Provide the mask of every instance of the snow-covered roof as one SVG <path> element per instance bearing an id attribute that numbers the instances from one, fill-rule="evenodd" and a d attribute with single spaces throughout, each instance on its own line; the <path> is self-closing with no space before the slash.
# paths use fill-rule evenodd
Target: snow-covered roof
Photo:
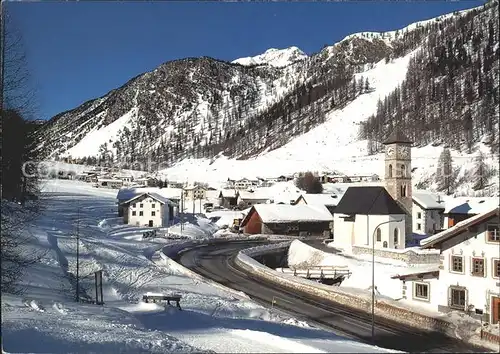
<path id="1" fill-rule="evenodd" d="M 135 200 L 144 196 L 149 196 L 154 199 L 163 204 L 165 204 L 176 205 L 172 201 L 165 197 L 153 192 L 145 192 L 131 198 L 131 199 L 125 201 L 123 204 L 128 204 Z"/>
<path id="2" fill-rule="evenodd" d="M 222 189 L 220 192 L 224 198 L 234 198 L 236 197 L 238 192 L 234 189 Z"/>
<path id="3" fill-rule="evenodd" d="M 410 271 L 405 272 L 402 274 L 398 274 L 391 276 L 391 279 L 409 280 L 412 279 L 421 279 L 430 277 L 431 278 L 435 278 L 439 276 L 439 265 L 426 265 Z"/>
<path id="4" fill-rule="evenodd" d="M 154 193 L 165 198 L 170 199 L 180 199 L 181 197 L 182 189 L 178 188 L 169 188 L 147 187 L 142 188 L 122 188 L 119 190 L 116 198 L 120 201 L 125 201 L 130 199 L 138 195 L 145 193 Z"/>
<path id="5" fill-rule="evenodd" d="M 444 213 L 447 214 L 453 213 L 458 214 L 478 214 L 486 212 L 494 208 L 499 206 L 499 202 L 498 198 L 494 197 L 461 197 L 449 199 L 445 203 L 445 208 Z"/>
<path id="6" fill-rule="evenodd" d="M 454 225 L 454 226 L 420 241 L 421 248 L 426 248 L 433 247 L 437 243 L 442 242 L 463 232 L 467 230 L 467 228 L 477 224 L 479 224 L 490 218 L 500 211 L 498 207 L 495 207 L 483 213 L 475 215 Z"/>
<path id="7" fill-rule="evenodd" d="M 206 198 L 209 199 L 217 199 L 219 196 L 220 191 L 216 190 L 207 190 L 206 193 Z"/>
<path id="8" fill-rule="evenodd" d="M 187 191 L 190 190 L 194 190 L 196 189 L 201 190 L 205 190 L 207 189 L 203 187 L 198 185 L 191 185 L 186 187 L 183 189 Z"/>
<path id="9" fill-rule="evenodd" d="M 101 182 L 119 183 L 123 183 L 124 182 L 120 179 L 103 178 L 98 178 L 98 181 Z"/>
<path id="10" fill-rule="evenodd" d="M 323 206 L 297 205 L 275 204 L 255 204 L 253 207 L 260 217 L 263 223 L 268 223 L 272 222 L 275 223 L 292 222 L 323 221 L 331 221 L 333 218 L 329 211 Z"/>
<path id="11" fill-rule="evenodd" d="M 303 193 L 305 194 L 301 194 L 301 196 L 305 201 L 307 205 L 315 205 L 332 206 L 336 206 L 338 202 L 339 202 L 341 198 L 334 194 L 315 194 Z"/>
<path id="12" fill-rule="evenodd" d="M 261 190 L 257 189 L 254 191 L 239 191 L 239 197 L 244 200 L 264 200 L 271 199 L 267 193 Z"/>
<path id="13" fill-rule="evenodd" d="M 427 191 L 420 190 L 412 192 L 412 197 L 414 202 L 415 202 L 419 205 L 424 209 L 445 209 L 445 204 L 442 198 L 437 194 L 432 193 Z"/>

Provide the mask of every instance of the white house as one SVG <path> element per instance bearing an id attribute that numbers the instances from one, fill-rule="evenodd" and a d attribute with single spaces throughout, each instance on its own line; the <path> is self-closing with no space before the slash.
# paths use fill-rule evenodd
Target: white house
<path id="1" fill-rule="evenodd" d="M 444 202 L 439 195 L 426 191 L 414 191 L 412 195 L 413 202 L 412 211 L 412 221 L 413 223 L 412 227 L 413 233 L 425 236 L 432 235 L 438 231 L 443 229 L 443 213 L 445 209 Z"/>
<path id="2" fill-rule="evenodd" d="M 234 182 L 234 188 L 240 190 L 244 190 L 249 188 L 253 186 L 257 186 L 259 182 L 257 181 L 259 180 L 252 180 L 245 178 L 241 179 Z"/>
<path id="3" fill-rule="evenodd" d="M 153 193 L 158 195 L 169 200 L 175 204 L 174 210 L 174 214 L 177 215 L 179 209 L 178 205 L 180 204 L 181 199 L 182 189 L 174 188 L 145 187 L 136 188 L 132 187 L 126 187 L 120 189 L 117 194 L 118 214 L 119 218 L 124 215 L 124 203 L 132 198 L 145 193 Z"/>
<path id="4" fill-rule="evenodd" d="M 484 319 L 493 323 L 499 323 L 500 305 L 500 289 L 499 285 L 500 261 L 500 245 L 499 218 L 500 208 L 494 208 L 487 212 L 479 214 L 458 223 L 450 228 L 421 241 L 421 248 L 426 249 L 439 249 L 441 254 L 441 263 L 438 269 L 418 273 L 394 276 L 403 281 L 403 297 L 409 301 L 413 301 L 431 309 L 443 312 L 454 310 L 473 312 L 477 309 L 483 311 Z"/>
<path id="5" fill-rule="evenodd" d="M 130 185 L 134 180 L 133 176 L 132 175 L 122 174 L 119 174 L 114 176 L 114 178 L 121 180 L 122 180 L 124 185 Z"/>
<path id="6" fill-rule="evenodd" d="M 155 193 L 146 192 L 133 197 L 122 204 L 124 209 L 123 215 L 125 224 L 140 226 L 159 227 L 171 225 L 169 224 L 174 218 L 174 208 L 175 204 L 166 198 Z"/>
<path id="7" fill-rule="evenodd" d="M 251 206 L 257 204 L 265 204 L 270 202 L 270 199 L 268 195 L 260 190 L 256 189 L 258 190 L 239 191 L 238 193 L 237 200 L 237 204 L 239 205 L 243 204 L 247 206 Z"/>
<path id="8" fill-rule="evenodd" d="M 336 247 L 347 249 L 354 245 L 372 247 L 374 239 L 375 244 L 375 248 L 382 248 L 401 249 L 405 248 L 405 212 L 401 207 L 391 196 L 384 187 L 376 186 L 360 186 L 358 187 L 349 187 L 335 208 L 334 217 L 334 239 L 333 243 Z"/>
<path id="9" fill-rule="evenodd" d="M 305 205 L 310 205 L 325 206 L 330 212 L 333 216 L 335 208 L 340 200 L 340 198 L 335 194 L 330 194 L 322 193 L 318 194 L 304 193 L 299 196 L 295 202 L 296 205 L 304 204 Z"/>
<path id="10" fill-rule="evenodd" d="M 152 180 L 153 182 L 153 178 L 149 177 L 139 177 L 134 180 L 134 184 L 140 186 L 148 186 L 148 185 Z"/>
<path id="11" fill-rule="evenodd" d="M 98 187 L 116 189 L 121 188 L 123 185 L 123 181 L 118 179 L 106 178 L 101 178 L 103 179 L 98 179 L 96 186 Z"/>
<path id="12" fill-rule="evenodd" d="M 205 188 L 201 186 L 198 185 L 194 186 L 189 186 L 184 188 L 184 192 L 185 196 L 186 199 L 195 200 L 202 199 L 206 199 L 206 192 L 207 192 L 206 188 Z"/>

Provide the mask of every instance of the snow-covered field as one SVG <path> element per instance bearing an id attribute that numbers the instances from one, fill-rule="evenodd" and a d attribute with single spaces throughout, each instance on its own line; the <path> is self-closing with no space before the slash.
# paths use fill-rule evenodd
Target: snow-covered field
<path id="1" fill-rule="evenodd" d="M 141 236 L 144 229 L 123 225 L 116 216 L 115 191 L 91 188 L 89 184 L 72 181 L 54 180 L 45 182 L 42 200 L 44 208 L 34 223 L 27 226 L 37 241 L 30 247 L 46 252 L 41 262 L 32 266 L 22 281 L 24 292 L 23 296 L 2 294 L 2 343 L 4 352 L 46 352 L 55 353 L 78 352 L 145 352 L 152 353 L 212 351 L 219 352 L 380 352 L 385 350 L 348 340 L 326 331 L 315 329 L 305 323 L 259 305 L 248 299 L 196 278 L 189 277 L 188 273 L 155 264 L 151 259 L 155 251 L 174 242 L 167 240 L 142 240 Z M 75 290 L 68 277 L 76 271 L 76 235 L 77 229 L 79 234 L 80 267 L 81 283 L 89 296 L 93 295 L 92 271 L 103 270 L 103 282 L 104 306 L 74 302 Z M 143 303 L 139 300 L 146 292 L 182 294 L 182 312 L 175 308 Z M 184 233 L 193 238 L 202 238 L 216 230 L 206 219 L 195 232 L 186 227 Z"/>

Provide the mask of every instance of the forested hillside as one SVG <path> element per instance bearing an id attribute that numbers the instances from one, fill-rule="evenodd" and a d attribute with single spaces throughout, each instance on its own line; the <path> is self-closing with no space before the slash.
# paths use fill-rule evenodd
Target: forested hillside
<path id="1" fill-rule="evenodd" d="M 153 71 L 136 77 L 123 86 L 98 99 L 88 102 L 74 110 L 57 115 L 39 130 L 40 150 L 50 151 L 49 158 L 62 158 L 86 162 L 138 162 L 143 165 L 149 161 L 171 164 L 187 158 L 215 158 L 224 155 L 232 158 L 245 159 L 280 147 L 331 119 L 332 113 L 339 112 L 361 95 L 382 91 L 367 79 L 369 71 L 381 63 L 390 63 L 401 58 L 410 58 L 405 80 L 388 96 L 382 95 L 378 107 L 361 127 L 358 138 L 368 140 L 370 154 L 381 150 L 381 142 L 397 123 L 420 146 L 431 143 L 447 145 L 456 149 L 470 150 L 480 139 L 498 148 L 498 60 L 499 50 L 498 1 L 491 1 L 482 7 L 411 25 L 404 29 L 385 33 L 362 33 L 351 35 L 335 45 L 327 46 L 313 56 L 297 55 L 297 47 L 293 50 L 295 60 L 283 67 L 267 63 L 247 66 L 204 57 L 184 59 L 166 63 Z M 287 58 L 286 54 L 278 53 L 280 58 Z"/>
<path id="2" fill-rule="evenodd" d="M 369 140 L 369 150 L 374 153 L 381 150 L 381 141 L 395 125 L 402 127 L 418 146 L 429 144 L 444 144 L 457 150 L 471 150 L 474 143 L 481 141 L 491 145 L 492 151 L 498 153 L 499 139 L 498 129 L 499 83 L 499 50 L 498 1 L 488 3 L 482 11 L 475 9 L 460 17 L 451 17 L 441 21 L 428 24 L 428 38 L 422 44 L 421 49 L 411 58 L 405 80 L 391 95 L 379 101 L 377 112 L 367 120 L 361 131 L 360 138 Z"/>

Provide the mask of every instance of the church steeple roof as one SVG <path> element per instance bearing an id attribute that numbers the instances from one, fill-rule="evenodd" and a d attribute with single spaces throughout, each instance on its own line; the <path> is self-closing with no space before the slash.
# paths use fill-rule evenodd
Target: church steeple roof
<path id="1" fill-rule="evenodd" d="M 402 133 L 400 129 L 396 127 L 388 137 L 383 143 L 384 145 L 397 143 L 406 144 L 413 144 L 413 142 L 409 139 Z"/>

